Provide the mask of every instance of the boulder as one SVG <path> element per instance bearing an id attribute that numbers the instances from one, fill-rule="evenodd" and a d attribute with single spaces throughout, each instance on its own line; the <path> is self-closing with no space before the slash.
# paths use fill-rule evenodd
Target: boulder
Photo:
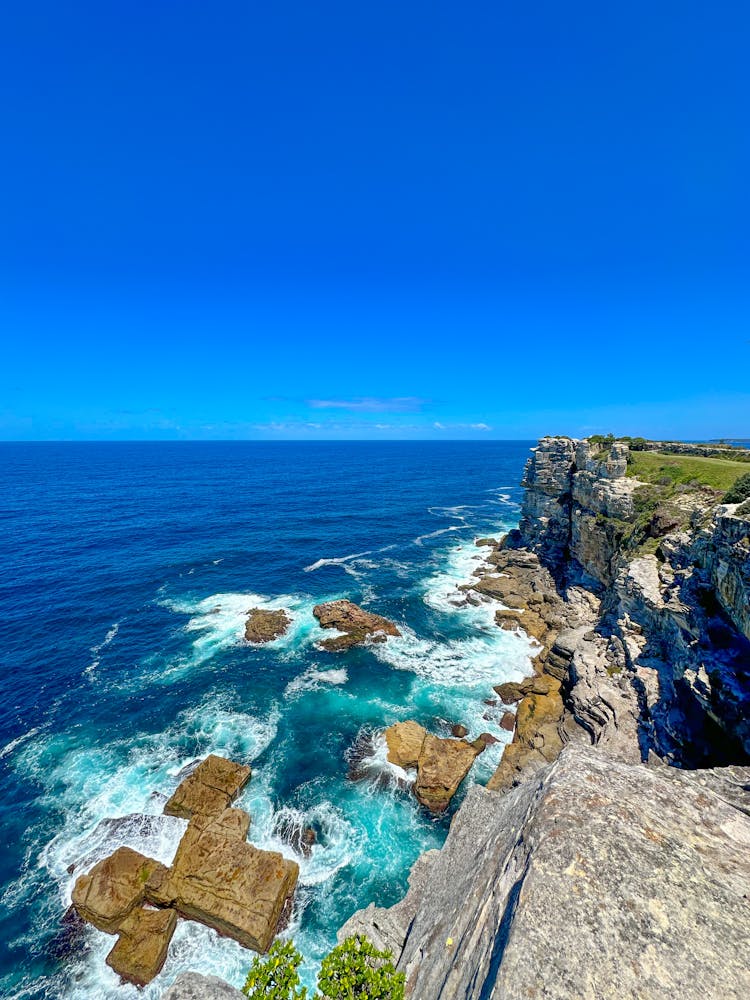
<path id="1" fill-rule="evenodd" d="M 245 1000 L 244 994 L 216 976 L 206 976 L 192 972 L 187 972 L 179 975 L 174 982 L 161 996 L 161 1000 Z"/>
<path id="2" fill-rule="evenodd" d="M 96 864 L 88 874 L 81 875 L 76 881 L 72 894 L 72 903 L 80 917 L 102 931 L 114 933 L 131 911 L 143 903 L 145 885 L 152 874 L 167 871 L 163 865 L 127 847 L 121 847 L 108 857 Z"/>
<path id="3" fill-rule="evenodd" d="M 392 763 L 403 768 L 417 767 L 427 732 L 422 726 L 411 720 L 392 725 L 384 732 L 388 748 L 388 760 Z"/>
<path id="4" fill-rule="evenodd" d="M 207 757 L 189 776 L 184 779 L 164 806 L 164 813 L 187 819 L 209 819 L 215 817 L 224 811 L 239 792 L 250 779 L 251 771 L 249 766 L 239 764 L 212 754 Z"/>
<path id="5" fill-rule="evenodd" d="M 509 732 L 513 732 L 515 727 L 515 714 L 508 711 L 503 714 L 500 724 L 503 729 Z"/>
<path id="6" fill-rule="evenodd" d="M 750 895 L 750 816 L 716 791 L 724 783 L 705 781 L 706 772 L 625 764 L 593 748 L 569 745 L 557 761 L 503 796 L 474 785 L 454 818 L 443 850 L 425 855 L 417 863 L 425 876 L 411 882 L 408 896 L 389 911 L 373 907 L 356 914 L 340 933 L 356 926 L 360 932 L 378 934 L 385 926 L 398 970 L 406 974 L 406 995 L 413 1000 L 506 1000 L 510 998 L 656 1000 L 739 1000 L 750 995 L 750 937 L 748 933 L 748 899 Z M 728 783 L 749 809 L 750 768 L 736 768 Z"/>
<path id="7" fill-rule="evenodd" d="M 454 724 L 451 729 L 452 736 L 459 738 L 465 738 L 468 734 L 468 729 L 464 725 L 460 724 Z"/>
<path id="8" fill-rule="evenodd" d="M 132 911 L 121 924 L 118 930 L 118 940 L 106 958 L 107 964 L 124 980 L 141 987 L 147 985 L 161 970 L 166 959 L 169 945 L 177 923 L 177 914 L 172 910 L 151 910 L 141 907 Z"/>
<path id="9" fill-rule="evenodd" d="M 268 610 L 253 608 L 248 611 L 245 629 L 245 640 L 255 644 L 267 643 L 285 634 L 291 624 L 292 619 L 284 609 L 274 610 Z"/>
<path id="10" fill-rule="evenodd" d="M 402 767 L 417 767 L 417 777 L 413 787 L 415 795 L 420 803 L 436 814 L 444 811 L 478 755 L 485 749 L 486 743 L 481 738 L 471 743 L 462 739 L 440 738 L 428 733 L 424 728 L 413 721 L 394 724 L 386 730 L 385 736 L 388 747 L 388 761 Z"/>
<path id="11" fill-rule="evenodd" d="M 329 651 L 339 651 L 368 642 L 384 642 L 387 636 L 401 636 L 400 631 L 394 623 L 383 617 L 366 611 L 348 600 L 339 600 L 317 605 L 313 608 L 313 613 L 322 628 L 333 628 L 344 634 L 324 640 L 320 643 L 321 647 Z"/>
<path id="12" fill-rule="evenodd" d="M 197 920 L 251 949 L 263 953 L 268 949 L 275 935 L 286 901 L 293 893 L 299 873 L 298 865 L 285 859 L 280 853 L 261 850 L 245 841 L 249 819 L 241 821 L 240 810 L 229 809 L 213 820 L 192 821 L 181 841 L 171 868 L 157 872 L 146 884 L 146 897 L 152 904 L 173 907 L 184 917 Z"/>

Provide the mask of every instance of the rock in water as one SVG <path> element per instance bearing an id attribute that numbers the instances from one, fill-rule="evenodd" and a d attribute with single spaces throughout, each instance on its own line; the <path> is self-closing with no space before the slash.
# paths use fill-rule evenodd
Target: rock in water
<path id="1" fill-rule="evenodd" d="M 285 610 L 267 610 L 256 608 L 247 611 L 247 620 L 245 628 L 245 640 L 255 644 L 260 644 L 269 642 L 285 634 L 291 624 L 291 619 Z"/>
<path id="2" fill-rule="evenodd" d="M 469 743 L 462 739 L 440 738 L 428 733 L 422 726 L 411 720 L 395 724 L 386 730 L 385 736 L 388 747 L 388 761 L 404 768 L 417 767 L 417 777 L 414 787 L 414 793 L 420 803 L 436 813 L 444 811 L 477 757 L 485 748 L 486 744 L 481 740 Z"/>
<path id="3" fill-rule="evenodd" d="M 118 933 L 118 940 L 106 958 L 106 963 L 124 980 L 139 986 L 145 986 L 161 971 L 167 956 L 168 947 L 177 924 L 177 913 L 172 910 L 149 910 L 141 907 L 135 910 L 121 923 Z"/>
<path id="4" fill-rule="evenodd" d="M 246 842 L 247 824 L 238 820 L 242 810 L 229 809 L 212 821 L 192 821 L 181 841 L 171 868 L 157 872 L 146 884 L 146 899 L 155 905 L 173 907 L 184 917 L 197 920 L 250 948 L 261 953 L 267 951 L 274 937 L 285 903 L 294 891 L 299 871 L 298 864 L 287 860 L 279 853 L 261 850 Z"/>
<path id="5" fill-rule="evenodd" d="M 341 651 L 368 641 L 375 642 L 384 641 L 388 635 L 397 637 L 402 634 L 394 623 L 383 617 L 366 611 L 348 600 L 339 600 L 317 605 L 313 608 L 313 613 L 322 628 L 333 628 L 344 634 L 320 642 L 321 647 L 329 651 Z"/>
<path id="6" fill-rule="evenodd" d="M 212 754 L 207 757 L 189 776 L 182 781 L 164 807 L 164 813 L 188 819 L 197 818 L 212 818 L 223 812 L 239 792 L 250 779 L 251 767 L 233 762 Z"/>
<path id="7" fill-rule="evenodd" d="M 339 931 L 340 940 L 354 930 L 379 936 L 386 927 L 398 969 L 407 974 L 407 996 L 415 1000 L 514 1000 L 521 997 L 555 1000 L 620 998 L 631 1000 L 740 1000 L 750 995 L 750 936 L 748 932 L 748 898 L 750 890 L 750 794 L 750 767 L 691 772 L 622 763 L 595 749 L 569 745 L 555 762 L 503 795 L 473 785 L 454 819 L 444 849 L 423 856 L 406 898 L 388 911 L 368 906 Z"/>
<path id="8" fill-rule="evenodd" d="M 81 875 L 76 881 L 72 895 L 72 903 L 80 917 L 106 933 L 114 933 L 129 913 L 143 902 L 146 882 L 153 873 L 167 871 L 163 865 L 127 847 L 121 847 L 108 857 L 96 864 L 88 874 Z"/>
<path id="9" fill-rule="evenodd" d="M 244 1000 L 244 994 L 217 977 L 213 976 L 205 976 L 197 973 L 187 972 L 178 976 L 172 985 L 162 995 L 161 1000 Z"/>

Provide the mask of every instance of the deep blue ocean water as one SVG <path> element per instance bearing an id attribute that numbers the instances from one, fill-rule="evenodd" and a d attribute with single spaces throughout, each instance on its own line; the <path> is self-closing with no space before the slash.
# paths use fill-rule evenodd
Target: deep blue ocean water
<path id="1" fill-rule="evenodd" d="M 521 473 L 531 442 L 391 443 L 236 443 L 0 444 L 0 657 L 0 803 L 4 848 L 0 853 L 0 994 L 28 998 L 155 998 L 184 968 L 216 973 L 240 986 L 253 954 L 196 923 L 180 921 L 164 971 L 143 993 L 120 983 L 103 961 L 114 939 L 91 928 L 70 940 L 60 929 L 76 875 L 123 843 L 169 863 L 185 824 L 157 818 L 183 767 L 213 751 L 253 765 L 253 780 L 237 802 L 253 815 L 249 840 L 297 859 L 302 870 L 290 932 L 305 955 L 307 982 L 343 920 L 368 902 L 388 906 L 403 895 L 410 866 L 421 851 L 442 844 L 450 817 L 435 820 L 422 811 L 386 760 L 379 729 L 410 717 L 445 735 L 454 721 L 507 739 L 496 708 L 485 704 L 493 685 L 529 671 L 529 642 L 493 626 L 493 607 L 462 607 L 459 587 L 479 564 L 475 537 L 505 531 L 517 521 Z M 310 611 L 315 602 L 345 596 L 398 622 L 403 638 L 337 655 L 316 648 L 322 634 Z M 245 613 L 254 606 L 288 608 L 295 619 L 288 635 L 263 648 L 243 640 Z M 313 825 L 319 837 L 309 858 L 297 856 L 282 832 L 296 825 Z M 346 777 L 353 746 L 370 746 L 369 779 L 357 782 Z M 500 758 L 502 743 L 482 754 L 468 780 L 486 781 Z M 155 817 L 112 826 L 101 821 L 135 814 Z"/>

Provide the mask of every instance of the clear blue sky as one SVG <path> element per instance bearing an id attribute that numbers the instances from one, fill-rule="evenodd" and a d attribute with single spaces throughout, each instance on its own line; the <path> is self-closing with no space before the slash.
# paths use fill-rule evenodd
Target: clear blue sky
<path id="1" fill-rule="evenodd" d="M 6 3 L 0 18 L 0 321 L 3 343 L 0 377 L 0 438 L 532 437 L 547 432 L 750 437 L 750 124 L 750 6 L 740 2 L 395 2 L 48 2 Z"/>

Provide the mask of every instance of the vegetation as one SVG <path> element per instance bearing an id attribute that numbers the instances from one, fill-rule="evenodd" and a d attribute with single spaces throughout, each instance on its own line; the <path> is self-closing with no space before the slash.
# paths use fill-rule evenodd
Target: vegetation
<path id="1" fill-rule="evenodd" d="M 405 977 L 403 973 L 397 973 L 392 963 L 390 953 L 378 951 L 366 937 L 358 935 L 349 938 L 339 945 L 323 960 L 318 979 L 318 997 L 323 1000 L 382 1000 L 403 1000 Z"/>
<path id="2" fill-rule="evenodd" d="M 297 970 L 302 961 L 302 956 L 291 941 L 283 942 L 275 940 L 266 957 L 257 956 L 254 958 L 242 992 L 253 1000 L 307 1000 L 307 989 L 300 986 L 300 978 Z"/>
<path id="3" fill-rule="evenodd" d="M 404 1000 L 404 973 L 397 973 L 392 963 L 392 953 L 380 951 L 363 935 L 357 935 L 336 946 L 323 961 L 318 977 L 315 1000 Z M 283 942 L 276 940 L 265 957 L 258 956 L 254 959 L 242 992 L 252 1000 L 307 1000 L 307 989 L 301 986 L 298 970 L 303 958 L 291 941 Z"/>
<path id="4" fill-rule="evenodd" d="M 737 508 L 736 514 L 743 516 L 750 516 L 750 500 L 747 500 Z"/>
<path id="5" fill-rule="evenodd" d="M 632 452 L 627 474 L 646 483 L 669 486 L 678 484 L 699 487 L 704 486 L 723 491 L 729 490 L 740 476 L 745 475 L 747 467 L 745 463 L 724 458 L 669 454 L 646 451 Z"/>
<path id="6" fill-rule="evenodd" d="M 738 478 L 724 495 L 723 499 L 725 503 L 740 503 L 746 500 L 750 499 L 750 473 L 746 473 Z"/>

